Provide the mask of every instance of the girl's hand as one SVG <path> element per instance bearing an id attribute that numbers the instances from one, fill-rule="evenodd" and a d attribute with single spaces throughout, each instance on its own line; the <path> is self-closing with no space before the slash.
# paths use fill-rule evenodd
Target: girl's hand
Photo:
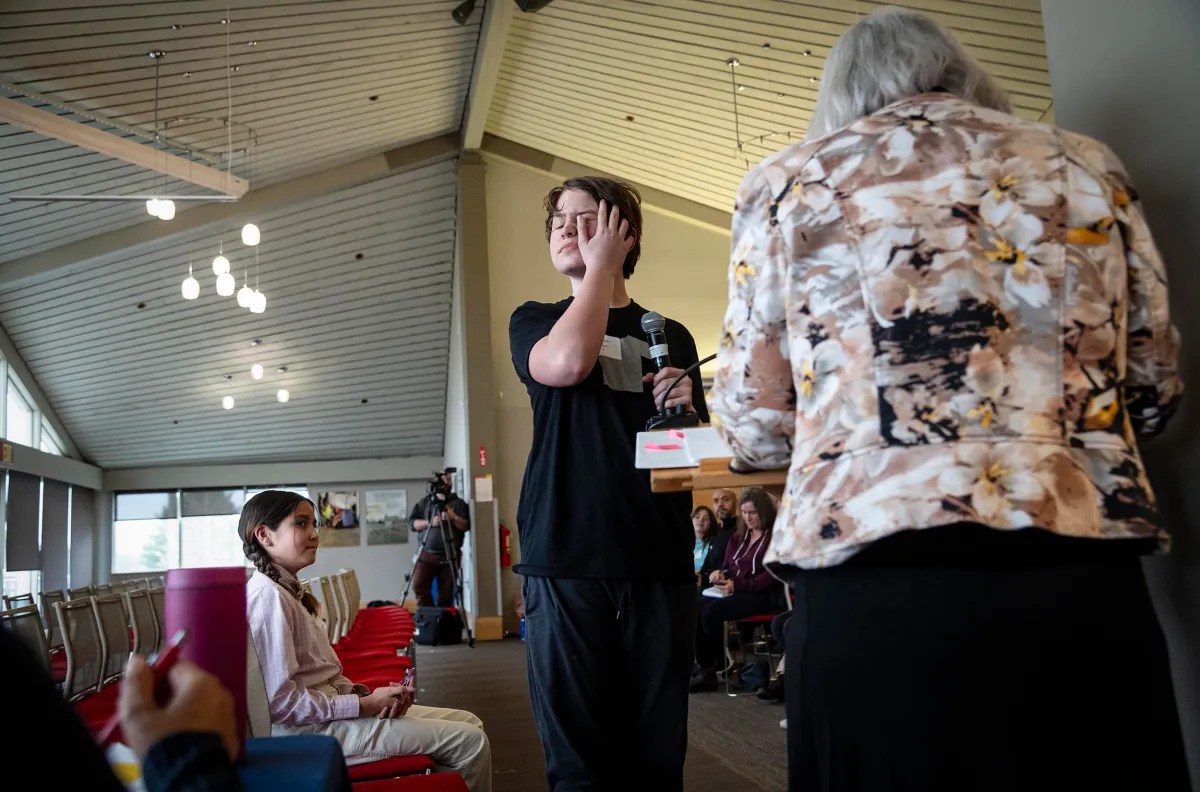
<path id="1" fill-rule="evenodd" d="M 379 716 L 391 708 L 408 689 L 401 686 L 387 686 L 378 688 L 366 695 L 360 698 L 360 716 Z"/>

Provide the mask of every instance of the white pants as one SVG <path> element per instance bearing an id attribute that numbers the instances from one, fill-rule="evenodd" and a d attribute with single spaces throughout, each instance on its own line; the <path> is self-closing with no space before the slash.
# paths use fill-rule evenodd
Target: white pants
<path id="1" fill-rule="evenodd" d="M 331 736 L 338 740 L 349 763 L 356 764 L 399 755 L 430 755 L 441 770 L 459 772 L 472 792 L 492 792 L 490 745 L 479 717 L 463 710 L 429 707 L 414 704 L 404 717 L 383 720 L 373 717 L 362 717 L 301 726 L 272 725 L 272 733 L 277 736 L 317 734 Z"/>

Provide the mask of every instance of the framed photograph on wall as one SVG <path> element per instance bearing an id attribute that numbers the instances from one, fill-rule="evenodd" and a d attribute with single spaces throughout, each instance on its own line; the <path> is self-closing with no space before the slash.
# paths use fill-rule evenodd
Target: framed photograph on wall
<path id="1" fill-rule="evenodd" d="M 403 544 L 408 542 L 409 535 L 407 493 L 403 488 L 393 490 L 367 490 L 364 495 L 366 512 L 367 545 Z"/>
<path id="2" fill-rule="evenodd" d="M 359 546 L 361 542 L 361 529 L 359 521 L 358 491 L 325 491 L 317 494 L 317 520 L 320 531 L 320 547 L 342 547 Z"/>

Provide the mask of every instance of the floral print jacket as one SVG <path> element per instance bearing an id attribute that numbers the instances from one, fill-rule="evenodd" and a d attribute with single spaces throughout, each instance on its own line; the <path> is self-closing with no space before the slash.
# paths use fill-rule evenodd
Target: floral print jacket
<path id="1" fill-rule="evenodd" d="M 742 467 L 790 469 L 767 561 L 808 569 L 841 563 L 867 543 L 897 531 L 969 521 L 1004 529 L 1035 527 L 1071 537 L 1156 538 L 1166 546 L 1135 440 L 1163 428 L 1183 390 L 1176 371 L 1177 334 L 1169 321 L 1165 272 L 1126 172 L 1110 149 L 1093 140 L 937 93 L 903 100 L 830 135 L 777 152 L 748 174 L 740 190 L 733 223 L 730 293 L 713 392 L 713 418 Z"/>

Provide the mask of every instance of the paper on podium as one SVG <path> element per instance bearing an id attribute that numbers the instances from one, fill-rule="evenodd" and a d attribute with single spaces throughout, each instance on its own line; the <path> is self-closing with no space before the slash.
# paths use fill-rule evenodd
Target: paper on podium
<path id="1" fill-rule="evenodd" d="M 732 452 L 712 426 L 645 432 L 637 434 L 636 467 L 642 469 L 697 467 L 702 459 L 731 457 Z"/>

